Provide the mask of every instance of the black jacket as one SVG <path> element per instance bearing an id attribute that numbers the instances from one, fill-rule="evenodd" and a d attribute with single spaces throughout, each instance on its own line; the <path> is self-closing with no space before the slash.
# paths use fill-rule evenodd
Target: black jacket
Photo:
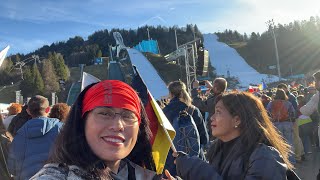
<path id="1" fill-rule="evenodd" d="M 208 119 L 205 120 L 209 123 L 210 123 L 210 117 L 214 114 L 216 101 L 216 97 L 219 95 L 211 95 L 207 98 L 206 99 L 202 99 L 199 97 L 197 89 L 192 89 L 191 94 L 193 101 L 193 105 L 194 105 L 198 108 L 203 112 L 208 112 L 209 114 Z"/>
<path id="2" fill-rule="evenodd" d="M 274 148 L 270 146 L 263 144 L 259 144 L 249 156 L 244 152 L 241 151 L 242 148 L 240 144 L 236 149 L 231 151 L 231 157 L 227 159 L 222 168 L 218 166 L 222 153 L 217 153 L 216 155 L 210 163 L 207 163 L 195 157 L 179 156 L 176 160 L 177 175 L 181 177 L 182 179 L 187 180 L 195 179 L 200 180 L 259 180 L 286 180 L 287 178 L 288 169 L 282 158 L 278 151 Z"/>

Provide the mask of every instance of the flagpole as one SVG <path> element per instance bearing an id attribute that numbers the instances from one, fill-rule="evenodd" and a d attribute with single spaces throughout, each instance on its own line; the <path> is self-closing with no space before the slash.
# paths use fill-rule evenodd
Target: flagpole
<path id="1" fill-rule="evenodd" d="M 162 122 L 161 121 L 161 125 L 166 135 L 166 136 L 170 143 L 172 151 L 175 153 L 177 153 L 177 151 L 175 145 L 174 145 L 172 140 L 171 139 L 169 134 L 166 128 L 164 128 L 164 126 Z"/>

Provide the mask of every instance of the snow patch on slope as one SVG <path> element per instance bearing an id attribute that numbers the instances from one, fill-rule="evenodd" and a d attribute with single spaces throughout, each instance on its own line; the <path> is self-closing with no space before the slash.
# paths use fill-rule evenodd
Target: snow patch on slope
<path id="1" fill-rule="evenodd" d="M 214 34 L 204 34 L 204 43 L 205 49 L 209 50 L 210 56 L 210 61 L 212 66 L 216 68 L 216 72 L 218 76 L 228 77 L 228 70 L 231 77 L 233 76 L 238 78 L 240 83 L 240 87 L 247 88 L 251 84 L 261 84 L 263 80 L 267 83 L 277 81 L 279 77 L 272 75 L 260 74 L 253 68 L 240 56 L 236 50 L 230 47 L 226 44 L 218 41 L 218 37 Z"/>

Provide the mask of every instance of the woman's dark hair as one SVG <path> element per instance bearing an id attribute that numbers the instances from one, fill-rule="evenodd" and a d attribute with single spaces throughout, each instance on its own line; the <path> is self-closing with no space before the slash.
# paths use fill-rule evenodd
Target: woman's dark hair
<path id="1" fill-rule="evenodd" d="M 53 152 L 49 158 L 48 163 L 56 163 L 70 165 L 75 165 L 82 168 L 88 172 L 92 173 L 94 177 L 99 177 L 102 173 L 102 171 L 106 166 L 102 160 L 94 154 L 87 142 L 85 136 L 85 124 L 87 113 L 82 118 L 82 104 L 84 97 L 85 93 L 95 84 L 91 84 L 84 89 L 79 95 L 72 107 L 67 120 L 57 138 L 54 147 Z M 154 167 L 153 160 L 151 154 L 151 145 L 149 140 L 150 136 L 150 130 L 148 124 L 148 119 L 146 118 L 145 113 L 142 113 L 141 120 L 137 142 L 131 153 L 130 153 L 128 158 L 133 162 L 139 165 L 144 166 L 153 170 L 155 166 Z"/>
<path id="2" fill-rule="evenodd" d="M 140 124 L 138 136 L 136 144 L 131 152 L 127 158 L 131 161 L 140 166 L 145 167 L 153 171 L 156 171 L 156 169 L 152 155 L 152 147 L 150 142 L 152 135 L 150 128 L 150 124 L 144 107 L 141 101 L 141 122 Z"/>
<path id="3" fill-rule="evenodd" d="M 281 89 L 277 89 L 274 99 L 275 100 L 288 100 L 288 96 L 286 95 L 285 91 Z"/>
<path id="4" fill-rule="evenodd" d="M 290 145 L 288 145 L 273 125 L 261 101 L 256 97 L 250 93 L 242 92 L 236 92 L 234 93 L 227 93 L 217 97 L 217 101 L 215 102 L 221 101 L 227 110 L 233 117 L 236 116 L 240 117 L 241 122 L 239 126 L 240 130 L 240 137 L 239 137 L 241 144 L 245 144 L 244 149 L 241 149 L 241 151 L 246 152 L 252 152 L 259 143 L 263 143 L 267 145 L 272 146 L 279 151 L 285 163 L 289 168 L 294 168 L 288 159 L 290 151 Z M 217 144 L 211 148 L 209 155 L 209 160 L 211 163 L 216 153 L 219 149 L 219 144 L 222 144 L 221 140 L 217 140 Z"/>

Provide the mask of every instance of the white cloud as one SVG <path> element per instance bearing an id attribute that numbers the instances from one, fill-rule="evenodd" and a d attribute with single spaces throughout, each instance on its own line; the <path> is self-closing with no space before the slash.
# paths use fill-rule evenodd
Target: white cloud
<path id="1" fill-rule="evenodd" d="M 167 20 L 166 22 L 161 16 L 155 16 L 148 19 L 148 20 L 139 25 L 139 27 L 146 25 L 151 25 L 149 24 L 156 23 L 165 25 L 167 24 Z"/>

